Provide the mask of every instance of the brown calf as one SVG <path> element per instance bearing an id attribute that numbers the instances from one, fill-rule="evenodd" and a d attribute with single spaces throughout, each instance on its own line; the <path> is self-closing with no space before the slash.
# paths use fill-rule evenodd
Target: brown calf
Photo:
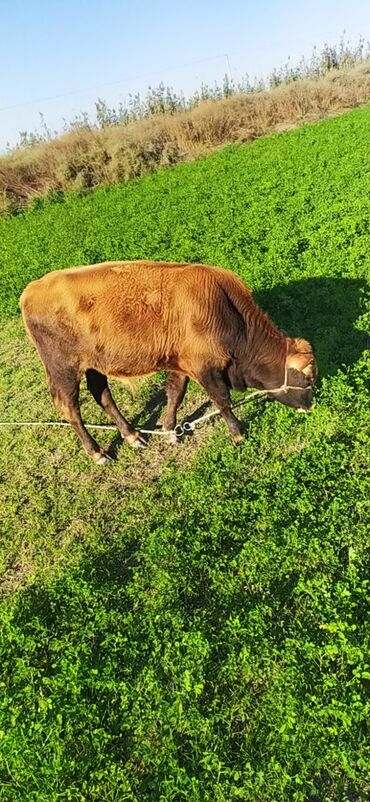
<path id="1" fill-rule="evenodd" d="M 85 428 L 81 418 L 78 399 L 80 379 L 86 373 L 87 385 L 95 399 L 113 420 L 123 437 L 133 446 L 143 445 L 140 435 L 119 412 L 109 390 L 107 377 L 125 378 L 148 374 L 164 369 L 169 371 L 167 387 L 168 407 L 163 428 L 170 432 L 176 424 L 176 412 L 183 399 L 189 376 L 202 385 L 223 416 L 236 443 L 241 439 L 241 425 L 231 410 L 229 388 L 244 391 L 248 386 L 272 391 L 286 384 L 295 388 L 270 394 L 289 406 L 308 408 L 311 404 L 317 369 L 310 344 L 304 340 L 287 338 L 256 305 L 249 290 L 237 276 L 222 268 L 200 265 L 140 261 L 136 262 L 111 262 L 53 272 L 28 285 L 21 296 L 20 303 L 25 326 L 38 351 L 45 368 L 53 400 L 63 417 L 71 423 L 88 454 L 100 465 L 108 458 Z"/>

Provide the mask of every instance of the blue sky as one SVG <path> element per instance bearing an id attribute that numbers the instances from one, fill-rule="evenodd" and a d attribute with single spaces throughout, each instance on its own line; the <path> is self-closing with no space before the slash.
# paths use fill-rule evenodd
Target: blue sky
<path id="1" fill-rule="evenodd" d="M 309 56 L 314 45 L 338 42 L 344 30 L 349 41 L 357 42 L 360 36 L 370 38 L 370 0 L 222 0 L 190 0 L 186 2 L 137 0 L 133 3 L 122 0 L 0 0 L 0 66 L 2 79 L 0 89 L 0 150 L 16 142 L 20 130 L 34 131 L 39 125 L 39 112 L 43 113 L 49 127 L 60 129 L 64 118 L 70 120 L 81 111 L 94 112 L 94 102 L 99 95 L 110 105 L 116 105 L 131 93 L 144 92 L 149 84 L 156 85 L 161 81 L 188 95 L 204 82 L 220 81 L 228 67 L 226 52 L 233 77 L 263 75 L 286 62 L 288 55 L 294 64 L 303 55 Z"/>

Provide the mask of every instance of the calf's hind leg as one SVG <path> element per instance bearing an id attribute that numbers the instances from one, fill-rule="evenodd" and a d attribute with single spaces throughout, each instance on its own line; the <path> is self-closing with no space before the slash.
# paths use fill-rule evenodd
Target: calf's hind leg
<path id="1" fill-rule="evenodd" d="M 65 420 L 70 423 L 77 435 L 80 439 L 85 450 L 89 456 L 93 459 L 96 464 L 103 464 L 109 460 L 109 457 L 100 449 L 98 444 L 85 428 L 81 417 L 79 405 L 79 380 L 75 371 L 71 368 L 67 368 L 54 376 L 47 367 L 46 369 L 50 391 L 55 405 Z"/>
<path id="2" fill-rule="evenodd" d="M 105 375 L 94 369 L 87 369 L 86 374 L 87 386 L 97 403 L 103 408 L 106 413 L 113 421 L 117 427 L 121 435 L 131 446 L 136 448 L 141 447 L 145 447 L 145 443 L 142 439 L 139 434 L 120 413 L 113 399 L 109 389 L 107 378 Z"/>
<path id="3" fill-rule="evenodd" d="M 85 428 L 81 417 L 79 405 L 79 395 L 80 373 L 77 342 L 72 332 L 64 325 L 59 328 L 44 324 L 28 312 L 27 307 L 24 302 L 22 312 L 27 330 L 36 347 L 45 369 L 49 387 L 54 404 L 64 419 L 69 422 L 79 438 L 87 454 L 98 464 L 102 464 L 108 460 L 107 455 L 100 449 L 98 444 Z"/>

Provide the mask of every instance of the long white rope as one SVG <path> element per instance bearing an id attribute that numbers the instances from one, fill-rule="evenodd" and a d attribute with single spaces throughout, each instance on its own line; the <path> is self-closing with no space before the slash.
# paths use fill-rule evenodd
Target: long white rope
<path id="1" fill-rule="evenodd" d="M 192 431 L 200 424 L 213 417 L 221 414 L 220 410 L 214 410 L 191 421 L 186 421 L 182 424 L 177 424 L 174 430 L 150 429 L 138 429 L 139 433 L 144 434 L 166 436 L 173 434 L 180 438 L 184 433 Z M 285 393 L 289 390 L 301 390 L 304 388 L 297 386 L 287 385 L 287 377 L 288 367 L 286 359 L 285 368 L 284 383 L 277 388 L 266 390 L 255 390 L 246 397 L 235 403 L 230 407 L 233 409 L 248 402 L 257 396 L 272 394 L 281 392 Z M 67 422 L 51 421 L 38 422 L 34 421 L 15 421 L 13 422 L 0 422 L 0 426 L 8 427 L 37 426 L 71 427 L 71 424 Z M 118 430 L 115 424 L 84 424 L 85 428 L 107 430 Z"/>
<path id="2" fill-rule="evenodd" d="M 194 430 L 199 425 L 212 418 L 221 414 L 220 410 L 214 410 L 191 421 L 184 420 L 184 423 L 176 425 L 174 430 L 151 429 L 137 429 L 140 434 L 167 436 L 173 434 L 179 437 Z M 15 421 L 11 422 L 0 422 L 0 427 L 71 427 L 71 423 L 58 421 Z M 279 391 L 291 389 L 302 389 L 301 387 L 297 387 L 286 385 L 273 390 L 255 390 L 246 397 L 232 405 L 230 409 L 234 409 L 252 400 L 254 397 L 263 395 L 265 396 L 269 393 L 275 393 Z M 84 424 L 85 428 L 91 429 L 110 430 L 117 430 L 117 426 L 113 424 Z"/>
<path id="3" fill-rule="evenodd" d="M 199 424 L 210 418 L 221 414 L 219 410 L 214 410 L 191 421 L 186 421 L 182 424 L 178 424 L 174 430 L 146 429 L 138 429 L 139 433 L 144 434 L 166 436 L 173 433 L 180 437 L 184 432 L 190 432 Z M 11 422 L 0 422 L 0 426 L 7 427 L 43 427 L 47 426 L 54 427 L 71 427 L 71 423 L 58 421 L 15 421 Z M 84 424 L 85 428 L 105 430 L 118 430 L 115 424 Z M 257 395 L 266 394 L 267 391 L 255 391 L 240 401 L 232 405 L 231 409 L 239 406 L 247 402 Z"/>

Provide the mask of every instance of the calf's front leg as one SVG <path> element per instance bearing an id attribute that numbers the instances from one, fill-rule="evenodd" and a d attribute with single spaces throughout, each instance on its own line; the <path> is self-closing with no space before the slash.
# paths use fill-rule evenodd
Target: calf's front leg
<path id="1" fill-rule="evenodd" d="M 178 374 L 174 372 L 170 372 L 168 375 L 166 390 L 168 404 L 166 414 L 163 421 L 163 429 L 170 434 L 168 434 L 169 442 L 174 443 L 178 441 L 174 431 L 176 424 L 176 419 L 177 411 L 184 398 L 189 379 L 187 375 Z"/>
<path id="2" fill-rule="evenodd" d="M 198 373 L 197 377 L 197 381 L 204 387 L 210 398 L 218 408 L 227 425 L 233 440 L 235 444 L 241 442 L 243 438 L 242 427 L 240 422 L 233 413 L 231 409 L 231 403 L 229 390 L 224 380 L 221 370 L 216 368 L 205 368 Z"/>

